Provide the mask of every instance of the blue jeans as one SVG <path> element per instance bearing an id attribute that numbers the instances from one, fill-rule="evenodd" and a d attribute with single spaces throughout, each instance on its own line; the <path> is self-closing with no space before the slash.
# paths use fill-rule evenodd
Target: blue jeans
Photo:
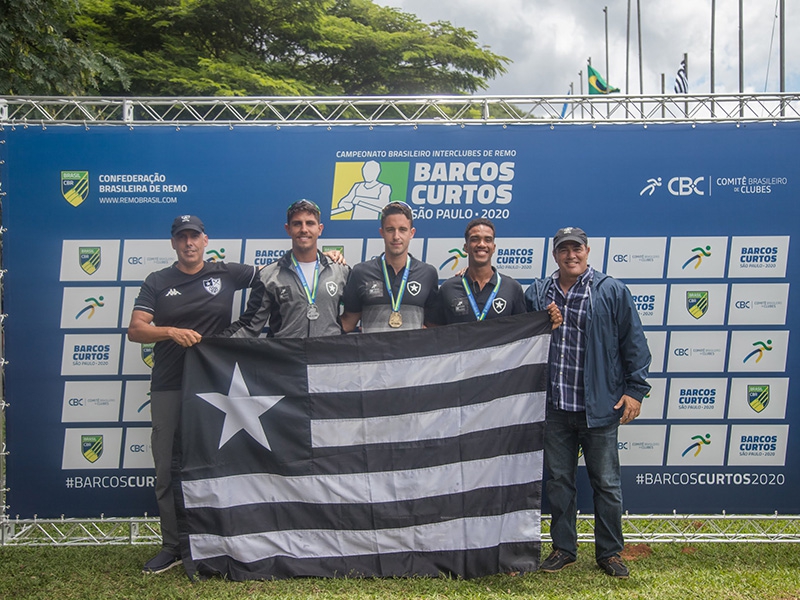
<path id="1" fill-rule="evenodd" d="M 618 451 L 618 421 L 607 427 L 587 428 L 586 412 L 567 412 L 547 406 L 544 448 L 544 463 L 550 477 L 546 484 L 546 491 L 551 509 L 551 535 L 554 547 L 570 554 L 574 559 L 577 555 L 577 495 L 578 447 L 582 447 L 593 495 L 595 523 L 595 553 L 597 561 L 620 553 L 624 546 L 621 521 L 622 513 L 622 499 L 620 469 Z"/>

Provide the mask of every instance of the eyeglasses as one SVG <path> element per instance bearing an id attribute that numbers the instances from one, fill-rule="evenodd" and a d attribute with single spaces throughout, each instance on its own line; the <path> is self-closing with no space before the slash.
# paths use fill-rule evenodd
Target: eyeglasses
<path id="1" fill-rule="evenodd" d="M 305 199 L 300 199 L 290 204 L 287 209 L 287 212 L 293 212 L 299 210 L 310 210 L 315 211 L 319 213 L 321 211 L 318 205 L 312 201 Z"/>
<path id="2" fill-rule="evenodd" d="M 406 208 L 410 209 L 411 207 L 406 202 L 402 201 L 392 201 L 387 204 L 383 207 L 383 211 L 389 208 Z"/>

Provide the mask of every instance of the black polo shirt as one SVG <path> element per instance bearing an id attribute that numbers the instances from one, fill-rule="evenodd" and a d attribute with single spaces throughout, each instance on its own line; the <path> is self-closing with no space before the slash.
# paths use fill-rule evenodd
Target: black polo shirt
<path id="1" fill-rule="evenodd" d="M 445 281 L 440 288 L 438 296 L 436 316 L 433 322 L 440 325 L 478 321 L 463 285 L 461 276 L 455 276 Z M 500 274 L 500 286 L 485 319 L 489 319 L 527 312 L 523 290 L 520 284 L 510 276 Z M 482 289 L 478 289 L 478 284 L 465 275 L 470 286 L 480 314 L 484 308 L 497 282 L 498 271 L 493 266 L 493 276 Z"/>

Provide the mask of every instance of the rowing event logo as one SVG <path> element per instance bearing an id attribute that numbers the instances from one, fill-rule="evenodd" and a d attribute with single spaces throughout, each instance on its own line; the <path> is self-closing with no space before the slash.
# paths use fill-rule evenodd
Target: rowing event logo
<path id="1" fill-rule="evenodd" d="M 81 446 L 82 454 L 86 460 L 92 463 L 96 462 L 103 454 L 103 435 L 81 435 Z"/>
<path id="2" fill-rule="evenodd" d="M 89 171 L 61 171 L 61 191 L 62 195 L 69 204 L 75 207 L 79 206 L 88 197 L 89 189 Z"/>
<path id="3" fill-rule="evenodd" d="M 699 435 L 694 436 L 691 438 L 694 442 L 687 447 L 682 453 L 681 456 L 685 456 L 694 449 L 693 457 L 697 457 L 699 455 L 703 447 L 711 444 L 711 434 L 707 433 L 705 436 Z"/>
<path id="4" fill-rule="evenodd" d="M 755 412 L 760 413 L 768 406 L 770 399 L 770 385 L 747 385 L 747 392 L 748 404 Z"/>
<path id="5" fill-rule="evenodd" d="M 686 291 L 686 308 L 690 315 L 696 319 L 699 319 L 705 315 L 708 310 L 709 304 L 709 296 L 708 291 Z"/>
<path id="6" fill-rule="evenodd" d="M 92 275 L 99 269 L 101 262 L 101 247 L 95 246 L 93 247 L 79 247 L 79 261 L 80 267 L 87 275 Z"/>
<path id="7" fill-rule="evenodd" d="M 154 354 L 154 349 L 155 343 L 142 343 L 141 346 L 141 359 L 149 368 L 153 368 L 155 359 Z"/>
<path id="8" fill-rule="evenodd" d="M 459 259 L 467 258 L 467 254 L 459 248 L 453 248 L 448 251 L 448 258 L 442 262 L 442 263 L 438 268 L 439 271 L 443 270 L 448 264 L 451 264 L 451 270 L 455 272 L 458 268 L 459 263 Z"/>
<path id="9" fill-rule="evenodd" d="M 364 162 L 337 162 L 335 166 L 331 210 L 331 220 L 379 220 L 383 206 L 393 201 L 406 201 L 408 182 L 409 162 L 380 162 L 371 160 Z"/>
<path id="10" fill-rule="evenodd" d="M 207 258 L 206 257 L 206 262 L 221 262 L 225 260 L 225 248 L 213 249 L 213 248 L 207 250 L 205 254 Z"/>
<path id="11" fill-rule="evenodd" d="M 707 258 L 711 256 L 711 247 L 712 246 L 708 245 L 704 248 L 700 247 L 693 248 L 692 251 L 693 255 L 682 265 L 681 269 L 685 269 L 694 262 L 694 270 L 698 269 L 702 263 L 702 259 L 705 257 Z"/>
<path id="12" fill-rule="evenodd" d="M 771 339 L 767 339 L 766 342 L 760 340 L 751 344 L 757 348 L 752 351 L 743 359 L 743 363 L 747 363 L 748 360 L 755 357 L 755 363 L 758 363 L 762 359 L 765 352 L 770 352 L 773 348 Z"/>
<path id="13" fill-rule="evenodd" d="M 78 320 L 82 315 L 87 314 L 86 319 L 91 319 L 94 315 L 97 308 L 105 307 L 104 300 L 104 296 L 100 295 L 98 298 L 90 297 L 83 300 L 88 304 L 79 311 L 75 317 L 75 320 Z"/>

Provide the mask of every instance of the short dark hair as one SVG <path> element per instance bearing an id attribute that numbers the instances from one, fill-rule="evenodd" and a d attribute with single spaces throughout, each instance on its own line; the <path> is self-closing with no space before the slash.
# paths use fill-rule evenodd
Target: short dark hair
<path id="1" fill-rule="evenodd" d="M 315 215 L 319 223 L 321 214 L 319 206 L 315 203 L 306 199 L 301 199 L 292 203 L 287 209 L 287 218 L 286 223 L 289 224 L 292 218 L 296 213 L 303 212 L 309 212 Z"/>
<path id="2" fill-rule="evenodd" d="M 400 201 L 393 201 L 384 206 L 381 212 L 381 228 L 385 220 L 388 216 L 396 214 L 401 214 L 408 218 L 413 227 L 413 214 L 410 207 L 407 203 Z"/>
<path id="3" fill-rule="evenodd" d="M 466 228 L 464 233 L 465 241 L 468 241 L 469 235 L 470 230 L 476 226 L 483 225 L 489 227 L 492 231 L 494 237 L 495 233 L 495 227 L 491 220 L 482 217 L 474 219 L 467 224 Z"/>

